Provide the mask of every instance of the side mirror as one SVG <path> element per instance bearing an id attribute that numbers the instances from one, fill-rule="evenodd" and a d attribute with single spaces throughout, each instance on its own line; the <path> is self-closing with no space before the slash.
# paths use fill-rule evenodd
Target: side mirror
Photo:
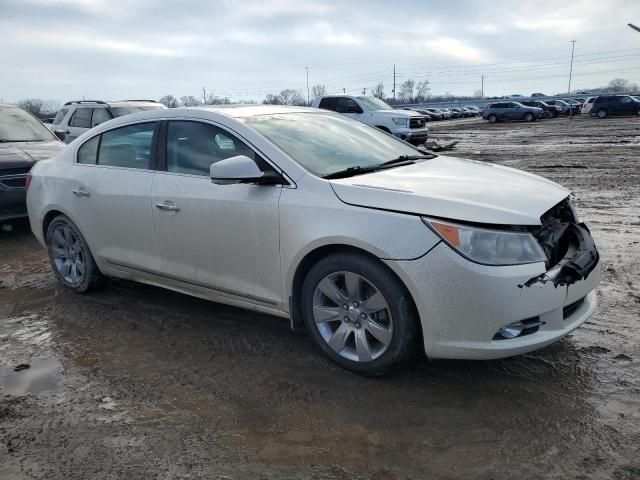
<path id="1" fill-rule="evenodd" d="M 219 185 L 242 184 L 256 184 L 265 185 L 282 184 L 282 178 L 277 172 L 262 172 L 258 167 L 255 161 L 244 155 L 238 155 L 213 163 L 210 167 L 210 175 L 212 182 Z"/>
<path id="2" fill-rule="evenodd" d="M 62 130 L 53 130 L 54 135 L 60 140 L 63 141 L 65 141 L 66 137 L 66 133 Z"/>

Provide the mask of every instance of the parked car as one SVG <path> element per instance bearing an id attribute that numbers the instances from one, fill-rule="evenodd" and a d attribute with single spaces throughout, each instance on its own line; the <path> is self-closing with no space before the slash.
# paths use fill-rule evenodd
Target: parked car
<path id="1" fill-rule="evenodd" d="M 554 105 L 550 105 L 545 102 L 541 101 L 523 101 L 519 102 L 526 106 L 531 107 L 535 107 L 543 109 L 543 116 L 546 118 L 556 118 L 561 112 L 561 108 Z"/>
<path id="2" fill-rule="evenodd" d="M 462 115 L 457 111 L 452 108 L 447 108 L 442 108 L 442 110 L 449 113 L 451 118 L 455 119 L 456 118 L 461 118 Z"/>
<path id="3" fill-rule="evenodd" d="M 562 100 L 572 106 L 572 114 L 579 114 L 580 112 L 581 107 L 583 99 L 576 99 L 570 98 L 572 99 L 562 99 Z"/>
<path id="4" fill-rule="evenodd" d="M 262 105 L 225 108 L 176 109 L 144 112 L 111 120 L 82 135 L 53 160 L 38 162 L 32 171 L 27 199 L 32 232 L 47 250 L 54 273 L 64 287 L 80 293 L 99 286 L 106 276 L 132 279 L 232 305 L 289 318 L 293 328 L 305 328 L 321 351 L 342 367 L 375 376 L 409 358 L 417 340 L 430 358 L 490 359 L 520 354 L 548 345 L 580 326 L 595 312 L 599 256 L 589 231 L 575 216 L 568 190 L 546 179 L 506 167 L 450 157 L 430 155 L 371 126 L 336 113 L 309 108 Z"/>
<path id="5" fill-rule="evenodd" d="M 472 113 L 472 116 L 480 116 L 482 113 L 480 109 L 476 106 L 465 106 L 464 108 L 468 110 Z"/>
<path id="6" fill-rule="evenodd" d="M 574 105 L 572 105 L 569 103 L 563 100 L 559 99 L 553 99 L 551 100 L 546 100 L 545 103 L 549 104 L 547 105 L 552 105 L 560 107 L 562 115 L 563 114 L 568 115 L 570 114 L 572 109 L 573 109 L 573 113 L 577 113 L 577 110 Z"/>
<path id="7" fill-rule="evenodd" d="M 443 112 L 433 108 L 420 108 L 421 113 L 422 111 L 426 114 L 433 120 L 439 121 L 444 119 L 445 118 Z"/>
<path id="8" fill-rule="evenodd" d="M 431 112 L 442 115 L 442 120 L 447 120 L 451 118 L 453 118 L 452 117 L 451 113 L 443 109 L 439 108 L 431 107 L 426 108 L 427 112 Z"/>
<path id="9" fill-rule="evenodd" d="M 37 161 L 50 158 L 64 148 L 64 144 L 35 117 L 26 111 L 16 106 L 5 104 L 0 104 L 0 223 L 27 216 L 25 198 L 26 194 L 25 187 L 28 172 Z"/>
<path id="10" fill-rule="evenodd" d="M 450 110 L 457 114 L 459 118 L 464 118 L 469 116 L 468 112 L 459 107 L 451 107 Z"/>
<path id="11" fill-rule="evenodd" d="M 603 95 L 597 97 L 594 101 L 590 110 L 590 115 L 602 119 L 612 116 L 631 115 L 640 115 L 640 101 L 635 97 L 628 95 Z"/>
<path id="12" fill-rule="evenodd" d="M 548 96 L 543 93 L 537 92 L 538 93 L 533 93 L 532 92 L 531 97 L 546 97 Z"/>
<path id="13" fill-rule="evenodd" d="M 416 112 L 398 109 L 394 109 L 383 101 L 375 97 L 369 96 L 329 95 L 316 98 L 312 103 L 313 107 L 332 111 L 340 113 L 382 130 L 415 145 L 423 144 L 427 140 L 428 134 L 428 129 L 425 125 L 427 121 L 424 116 Z"/>
<path id="14" fill-rule="evenodd" d="M 527 122 L 532 122 L 543 115 L 543 111 L 541 108 L 525 106 L 521 103 L 511 101 L 513 102 L 498 102 L 486 105 L 483 114 L 483 118 L 487 120 L 491 123 L 495 123 L 499 121 L 510 120 L 523 120 Z"/>
<path id="15" fill-rule="evenodd" d="M 63 108 L 59 110 L 52 123 L 51 129 L 54 131 L 59 130 L 65 133 L 66 141 L 67 144 L 88 130 L 110 119 L 136 112 L 157 109 L 165 109 L 166 107 L 162 104 L 153 100 L 126 100 L 110 102 L 98 100 L 80 100 L 78 101 L 70 101 L 64 104 Z"/>
<path id="16" fill-rule="evenodd" d="M 581 106 L 580 111 L 581 114 L 589 114 L 590 112 L 594 102 L 597 97 L 598 96 L 590 96 L 585 99 Z"/>

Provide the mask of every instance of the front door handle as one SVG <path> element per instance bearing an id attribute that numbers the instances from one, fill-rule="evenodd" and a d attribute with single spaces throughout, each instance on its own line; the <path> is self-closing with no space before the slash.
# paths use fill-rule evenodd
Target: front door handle
<path id="1" fill-rule="evenodd" d="M 166 211 L 176 211 L 176 212 L 180 211 L 180 207 L 179 207 L 175 205 L 164 203 L 160 203 L 162 204 L 157 204 L 155 205 L 158 209 Z"/>
<path id="2" fill-rule="evenodd" d="M 90 192 L 83 188 L 77 188 L 79 189 L 72 190 L 72 193 L 77 196 L 80 197 L 90 197 Z"/>

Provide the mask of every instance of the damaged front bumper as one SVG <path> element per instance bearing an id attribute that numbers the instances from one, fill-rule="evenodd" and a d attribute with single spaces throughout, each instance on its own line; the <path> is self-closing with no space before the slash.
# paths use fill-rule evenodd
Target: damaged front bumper
<path id="1" fill-rule="evenodd" d="M 415 300 L 421 321 L 426 354 L 431 358 L 494 359 L 525 353 L 553 343 L 585 322 L 596 310 L 596 287 L 600 280 L 599 264 L 596 250 L 595 263 L 583 262 L 581 253 L 576 251 L 576 256 L 566 260 L 556 273 L 549 271 L 544 263 L 504 266 L 490 266 L 477 264 L 466 259 L 442 242 L 423 258 L 407 261 L 387 261 L 388 265 L 400 276 Z M 501 328 L 515 322 L 529 322 L 537 326 L 529 334 L 510 339 L 495 339 Z"/>

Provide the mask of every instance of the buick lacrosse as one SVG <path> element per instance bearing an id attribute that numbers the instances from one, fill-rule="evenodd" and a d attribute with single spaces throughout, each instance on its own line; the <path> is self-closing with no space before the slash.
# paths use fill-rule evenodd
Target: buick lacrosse
<path id="1" fill-rule="evenodd" d="M 144 112 L 110 120 L 80 136 L 54 158 L 36 163 L 28 180 L 27 202 L 32 231 L 49 253 L 52 268 L 63 286 L 80 293 L 99 286 L 106 277 L 118 277 L 152 284 L 219 302 L 288 318 L 293 329 L 305 329 L 322 352 L 337 364 L 362 374 L 377 375 L 408 359 L 418 344 L 430 358 L 491 359 L 524 353 L 550 344 L 584 323 L 595 311 L 599 256 L 587 227 L 577 219 L 567 189 L 533 174 L 481 162 L 429 154 L 373 127 L 333 112 L 308 108 L 269 106 L 241 106 L 230 108 L 171 109 Z"/>

